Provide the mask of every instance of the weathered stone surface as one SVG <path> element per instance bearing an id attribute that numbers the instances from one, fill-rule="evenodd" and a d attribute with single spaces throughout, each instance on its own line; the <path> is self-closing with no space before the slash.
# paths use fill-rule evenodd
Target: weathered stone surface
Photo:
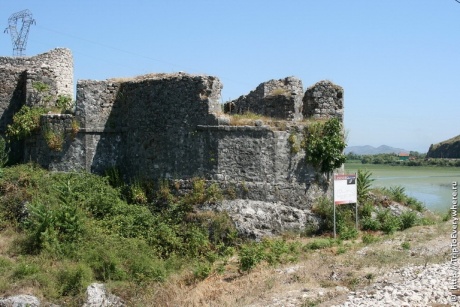
<path id="1" fill-rule="evenodd" d="M 248 112 L 252 112 L 258 114 L 271 117 L 290 120 L 297 121 L 302 119 L 302 106 L 303 88 L 301 80 L 294 77 L 287 77 L 287 78 L 276 80 L 271 80 L 260 84 L 257 88 L 246 95 L 241 96 L 237 99 L 227 103 L 223 106 L 226 113 L 241 114 Z"/>
<path id="2" fill-rule="evenodd" d="M 125 306 L 124 302 L 118 297 L 108 292 L 104 284 L 94 283 L 87 287 L 86 296 L 86 301 L 83 305 L 83 307 L 118 307 Z"/>
<path id="3" fill-rule="evenodd" d="M 72 55 L 69 49 L 62 48 L 58 48 L 45 53 L 31 57 L 0 57 L 0 135 L 4 135 L 7 129 L 7 125 L 12 123 L 13 115 L 25 104 L 30 106 L 39 105 L 53 105 L 60 95 L 65 96 L 73 97 L 74 88 L 73 83 L 73 60 Z M 10 161 L 16 163 L 30 157 L 24 156 L 24 147 L 22 142 L 13 141 L 10 145 L 11 147 Z M 42 91 L 38 90 L 33 84 L 46 84 L 47 89 Z"/>
<path id="4" fill-rule="evenodd" d="M 17 296 L 12 296 L 2 299 L 0 299 L 0 307 L 39 307 L 40 303 L 39 299 L 34 296 L 30 295 L 15 295 Z"/>
<path id="5" fill-rule="evenodd" d="M 46 53 L 31 57 L 0 57 L 0 109 L 4 110 L 13 106 L 18 110 L 25 102 L 29 105 L 44 104 L 48 102 L 55 101 L 58 95 L 73 97 L 74 92 L 73 81 L 73 58 L 70 50 L 65 48 L 57 48 Z M 42 93 L 32 85 L 37 82 L 40 82 L 48 85 L 48 89 Z M 5 127 L 0 125 L 3 133 Z"/>
<path id="6" fill-rule="evenodd" d="M 229 115 L 223 114 L 220 103 L 222 85 L 219 79 L 212 76 L 174 73 L 170 74 L 150 74 L 133 78 L 111 79 L 102 81 L 80 80 L 77 84 L 75 113 L 62 115 L 50 114 L 43 115 L 41 119 L 42 131 L 20 144 L 23 148 L 20 154 L 22 161 L 33 161 L 51 170 L 62 171 L 82 170 L 102 174 L 109 168 L 118 168 L 126 179 L 156 181 L 164 179 L 190 181 L 196 177 L 205 178 L 209 183 L 216 182 L 225 191 L 239 199 L 257 201 L 291 207 L 286 216 L 297 210 L 307 213 L 315 199 L 330 192 L 329 185 L 317 185 L 318 174 L 306 163 L 303 151 L 299 150 L 304 126 L 300 121 L 309 107 L 320 116 L 343 116 L 343 89 L 329 82 L 321 81 L 308 90 L 304 100 L 302 82 L 294 77 L 268 81 L 258 86 L 255 90 L 233 102 L 230 113 L 241 113 L 249 111 L 273 117 L 281 126 L 271 127 L 264 123 L 265 119 L 256 121 L 250 126 L 231 126 Z M 4 75 L 7 81 L 0 81 L 0 88 L 5 89 L 5 93 L 0 92 L 0 109 L 3 113 L 0 123 L 4 128 L 13 115 L 24 103 L 33 104 L 47 100 L 33 89 L 33 82 L 40 81 L 50 85 L 49 95 L 53 96 L 70 93 L 66 87 L 71 79 L 67 78 L 71 60 L 68 50 L 57 49 L 47 54 L 25 59 L 0 58 L 0 74 Z M 310 222 L 302 213 L 294 214 L 298 221 L 285 221 L 276 231 L 280 231 L 292 224 L 303 225 Z M 46 134 L 49 130 L 61 138 L 61 145 L 51 144 Z M 266 210 L 274 215 L 273 220 L 278 219 L 277 211 Z M 60 70 L 63 75 L 62 79 L 56 75 Z M 77 133 L 74 128 L 76 124 L 79 128 Z"/>
<path id="7" fill-rule="evenodd" d="M 338 118 L 343 122 L 344 108 L 344 93 L 343 88 L 329 81 L 323 80 L 310 87 L 307 89 L 303 98 L 303 116 L 307 118 L 321 119 Z"/>
<path id="8" fill-rule="evenodd" d="M 308 209 L 299 209 L 287 206 L 279 202 L 268 202 L 239 199 L 237 200 L 226 200 L 221 203 L 213 206 L 213 210 L 227 212 L 234 222 L 238 231 L 246 237 L 258 240 L 264 237 L 282 234 L 283 232 L 290 231 L 301 232 L 308 225 L 319 226 L 319 219 Z"/>

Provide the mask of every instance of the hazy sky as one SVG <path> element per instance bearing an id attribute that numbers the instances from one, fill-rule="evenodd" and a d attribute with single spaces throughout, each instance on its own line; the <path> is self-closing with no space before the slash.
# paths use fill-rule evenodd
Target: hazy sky
<path id="1" fill-rule="evenodd" d="M 439 142 L 460 134 L 460 4 L 453 0 L 288 0 L 284 1 L 264 0 L 132 0 L 128 1 L 112 0 L 40 0 L 0 0 L 0 24 L 7 28 L 9 15 L 25 9 L 30 9 L 36 22 L 30 29 L 26 55 L 31 56 L 59 47 L 71 48 L 74 56 L 75 80 L 86 79 L 102 80 L 114 77 L 126 77 L 157 72 L 184 72 L 217 76 L 223 82 L 222 101 L 234 99 L 253 90 L 259 83 L 294 75 L 302 80 L 305 89 L 320 80 L 327 79 L 343 87 L 345 91 L 345 127 L 348 132 L 348 145 L 385 145 L 426 152 L 430 144 Z M 10 34 L 2 34 L 0 38 L 0 56 L 12 56 L 12 46 Z"/>

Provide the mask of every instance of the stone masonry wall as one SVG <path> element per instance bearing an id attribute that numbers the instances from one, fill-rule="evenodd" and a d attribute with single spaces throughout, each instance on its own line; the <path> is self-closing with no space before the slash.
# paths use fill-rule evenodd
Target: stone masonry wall
<path id="1" fill-rule="evenodd" d="M 329 81 L 323 80 L 308 88 L 305 93 L 303 100 L 303 114 L 305 118 L 323 119 L 332 118 L 332 117 L 339 118 L 343 123 L 344 102 L 344 93 L 343 88 Z"/>
<path id="2" fill-rule="evenodd" d="M 129 177 L 152 178 L 192 177 L 204 174 L 203 167 L 209 169 L 211 165 L 202 166 L 202 161 L 196 160 L 197 152 L 203 150 L 198 144 L 195 127 L 199 124 L 217 124 L 217 114 L 220 110 L 219 100 L 222 85 L 217 78 L 205 76 L 193 76 L 185 74 L 158 74 L 129 79 L 113 79 L 105 81 L 79 81 L 77 85 L 77 96 L 76 119 L 81 125 L 86 151 L 84 166 L 86 170 L 97 173 L 103 173 L 108 167 L 119 167 Z"/>
<path id="3" fill-rule="evenodd" d="M 11 94 L 11 90 L 6 90 L 1 92 L 5 97 L 0 96 L 0 108 L 5 109 L 5 106 L 14 105 L 22 105 L 26 103 L 30 105 L 34 105 L 39 101 L 44 102 L 42 95 L 46 95 L 50 101 L 55 101 L 58 95 L 69 96 L 73 98 L 74 94 L 73 85 L 73 59 L 70 49 L 58 48 L 45 53 L 31 57 L 0 57 L 0 70 L 6 72 L 10 71 L 10 73 L 2 74 L 3 76 L 12 75 L 19 73 L 22 79 L 21 80 L 8 78 L 2 79 L 2 82 L 9 82 L 8 88 L 16 88 L 18 84 L 23 84 L 26 98 L 27 99 L 11 100 L 14 95 Z M 40 93 L 32 86 L 36 82 L 40 82 L 46 84 L 49 88 L 46 93 Z"/>
<path id="4" fill-rule="evenodd" d="M 13 115 L 20 110 L 22 106 L 26 104 L 30 106 L 41 104 L 42 105 L 54 105 L 57 98 L 61 95 L 73 98 L 73 58 L 69 49 L 58 48 L 46 53 L 31 57 L 0 57 L 0 135 L 4 135 L 8 125 L 12 123 Z M 24 155 L 24 143 L 21 141 L 14 141 L 9 144 L 11 149 L 10 156 L 11 162 L 20 162 L 21 160 L 28 159 Z M 36 83 L 46 85 L 46 90 L 40 91 L 35 88 Z"/>
<path id="5" fill-rule="evenodd" d="M 6 67 L 0 66 L 0 111 L 1 115 L 0 120 L 0 134 L 4 134 L 7 128 L 7 125 L 11 123 L 13 115 L 19 110 L 26 100 L 26 79 L 25 77 L 26 73 L 23 69 L 14 67 Z"/>
<path id="6" fill-rule="evenodd" d="M 221 115 L 220 96 L 222 85 L 216 77 L 182 74 L 158 74 L 129 79 L 114 79 L 103 81 L 82 80 L 77 83 L 77 105 L 74 120 L 79 123 L 80 129 L 73 142 L 66 143 L 64 152 L 48 154 L 38 146 L 28 152 L 29 157 L 46 167 L 57 170 L 70 170 L 81 169 L 101 174 L 110 167 L 118 167 L 127 179 L 143 179 L 156 181 L 160 179 L 189 180 L 195 177 L 205 178 L 211 182 L 218 182 L 223 189 L 233 189 L 237 197 L 261 201 L 278 201 L 295 207 L 304 208 L 311 203 L 306 194 L 315 177 L 314 170 L 305 164 L 302 154 L 292 152 L 289 137 L 293 132 L 300 135 L 303 128 L 292 123 L 284 129 L 269 127 L 262 122 L 255 126 L 229 126 L 218 119 Z M 61 117 L 63 125 L 69 130 L 69 124 Z M 47 120 L 57 120 L 50 115 Z"/>
<path id="7" fill-rule="evenodd" d="M 84 138 L 83 134 L 79 133 L 79 126 L 76 122 L 74 116 L 70 114 L 45 114 L 41 116 L 40 123 L 41 129 L 31 137 L 27 139 L 25 143 L 24 156 L 26 161 L 33 161 L 50 170 L 55 171 L 83 171 L 86 152 L 83 142 Z"/>
<path id="8" fill-rule="evenodd" d="M 248 95 L 244 95 L 233 101 L 226 103 L 224 107 L 226 113 L 235 114 L 243 114 L 247 112 L 251 112 L 262 115 L 281 119 L 285 119 L 293 121 L 298 121 L 302 119 L 302 106 L 303 88 L 301 80 L 294 77 L 287 77 L 287 78 L 276 80 L 271 80 L 260 84 L 255 90 L 251 91 Z"/>
<path id="9" fill-rule="evenodd" d="M 324 118 L 333 117 L 343 118 L 343 88 L 326 81 L 318 82 L 303 94 L 302 81 L 293 77 L 264 82 L 253 91 L 223 106 L 226 112 L 239 114 L 249 111 L 274 118 L 283 125 L 268 126 L 273 122 L 262 119 L 246 126 L 230 126 L 229 116 L 223 113 L 220 103 L 222 84 L 217 77 L 177 73 L 173 74 L 152 74 L 126 79 L 111 79 L 103 81 L 81 80 L 77 83 L 75 114 L 44 114 L 41 119 L 41 131 L 24 142 L 23 161 L 34 161 L 51 170 L 62 171 L 82 170 L 100 174 L 113 167 L 118 168 L 126 180 L 144 180 L 155 181 L 167 179 L 180 183 L 181 188 L 188 189 L 194 177 L 205 178 L 209 184 L 216 182 L 227 195 L 236 198 L 235 202 L 231 200 L 214 209 L 232 211 L 231 217 L 240 225 L 240 230 L 255 238 L 268 230 L 282 231 L 288 227 L 302 227 L 315 220 L 310 207 L 318 196 L 330 193 L 329 187 L 318 182 L 318 174 L 305 163 L 304 153 L 292 150 L 292 139 L 300 140 L 304 127 L 301 121 L 304 117 Z M 67 49 L 56 49 L 46 54 L 28 58 L 0 58 L 0 129 L 5 129 L 13 114 L 24 104 L 35 105 L 50 96 L 73 94 L 71 82 L 71 55 Z M 32 85 L 38 81 L 50 86 L 46 93 L 37 92 Z M 250 226 L 246 226 L 246 221 L 252 221 Z"/>

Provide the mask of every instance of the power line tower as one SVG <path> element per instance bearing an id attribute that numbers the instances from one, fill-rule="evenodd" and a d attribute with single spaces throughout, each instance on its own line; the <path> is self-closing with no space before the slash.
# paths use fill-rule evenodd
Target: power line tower
<path id="1" fill-rule="evenodd" d="M 11 15 L 8 20 L 9 26 L 5 29 L 4 33 L 10 32 L 13 46 L 13 56 L 25 56 L 24 52 L 26 48 L 27 40 L 29 29 L 31 24 L 35 24 L 35 20 L 32 17 L 32 13 L 26 9 Z M 18 24 L 19 20 L 22 24 L 18 33 Z"/>

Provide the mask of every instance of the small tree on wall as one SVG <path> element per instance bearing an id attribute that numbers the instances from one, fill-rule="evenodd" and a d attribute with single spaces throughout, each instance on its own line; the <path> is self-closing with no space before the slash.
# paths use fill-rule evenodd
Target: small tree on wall
<path id="1" fill-rule="evenodd" d="M 341 122 L 336 117 L 323 122 L 317 122 L 304 129 L 304 136 L 302 146 L 305 151 L 305 158 L 307 163 L 313 165 L 317 171 L 327 175 L 328 180 L 331 172 L 342 165 L 346 161 L 346 157 L 343 152 L 346 146 L 344 135 Z"/>

